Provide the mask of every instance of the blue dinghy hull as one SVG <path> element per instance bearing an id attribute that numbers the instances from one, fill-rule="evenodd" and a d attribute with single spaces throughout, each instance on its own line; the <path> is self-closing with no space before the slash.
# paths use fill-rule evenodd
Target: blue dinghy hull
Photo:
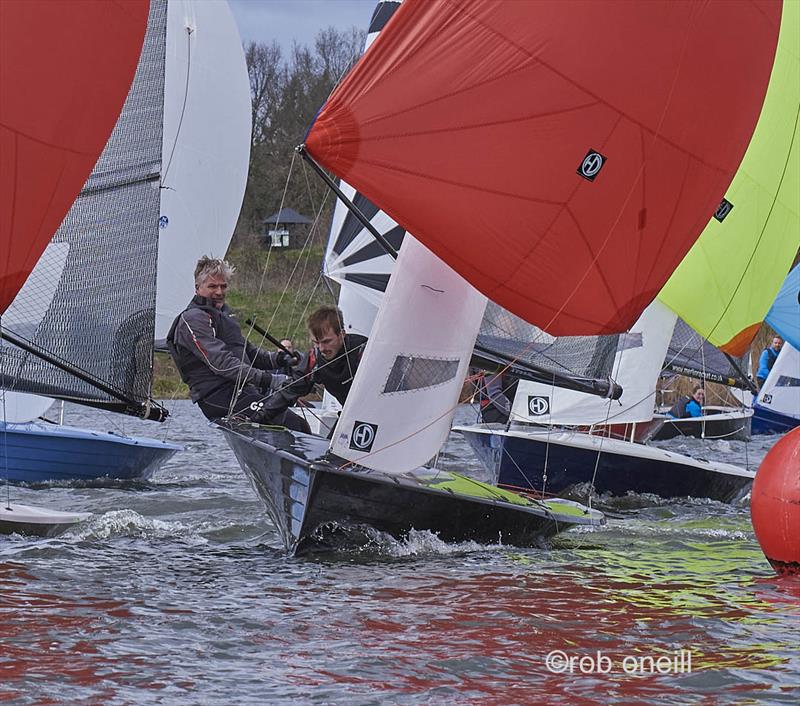
<path id="1" fill-rule="evenodd" d="M 74 427 L 33 422 L 23 423 L 0 423 L 0 452 L 3 466 L 0 471 L 4 478 L 13 483 L 30 483 L 82 481 L 86 482 L 104 479 L 128 481 L 143 481 L 149 479 L 158 468 L 183 447 L 147 437 L 131 437 L 105 432 L 92 431 Z"/>
<path id="2" fill-rule="evenodd" d="M 567 430 L 507 430 L 501 425 L 481 425 L 453 427 L 465 436 L 482 463 L 500 486 L 534 490 L 559 495 L 575 485 L 593 483 L 596 492 L 620 496 L 630 492 L 655 494 L 665 498 L 682 497 L 708 498 L 724 502 L 732 502 L 744 496 L 750 489 L 755 472 L 728 464 L 693 458 L 654 447 Z"/>
<path id="3" fill-rule="evenodd" d="M 752 432 L 754 435 L 763 434 L 782 434 L 800 425 L 800 419 L 795 417 L 773 411 L 755 403 L 753 407 L 754 413 L 752 421 Z"/>

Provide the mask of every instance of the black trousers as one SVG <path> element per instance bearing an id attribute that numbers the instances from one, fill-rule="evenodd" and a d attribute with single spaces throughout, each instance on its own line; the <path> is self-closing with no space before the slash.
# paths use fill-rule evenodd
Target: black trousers
<path id="1" fill-rule="evenodd" d="M 239 416 L 260 424 L 283 426 L 291 430 L 310 433 L 310 428 L 305 420 L 288 409 L 295 401 L 295 397 L 282 391 L 276 392 L 266 396 L 261 390 L 248 385 L 241 391 L 233 407 L 232 416 Z M 228 415 L 232 397 L 236 391 L 234 385 L 230 384 L 216 390 L 197 404 L 207 419 L 217 419 Z"/>

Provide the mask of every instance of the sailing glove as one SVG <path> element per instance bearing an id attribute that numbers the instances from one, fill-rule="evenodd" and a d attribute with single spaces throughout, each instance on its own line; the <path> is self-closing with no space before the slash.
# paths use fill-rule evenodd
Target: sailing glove
<path id="1" fill-rule="evenodd" d="M 274 372 L 272 373 L 264 371 L 261 380 L 260 389 L 267 395 L 272 394 L 286 385 L 290 380 L 289 376 Z"/>
<path id="2" fill-rule="evenodd" d="M 279 351 L 276 356 L 276 362 L 278 367 L 283 368 L 292 367 L 298 365 L 301 361 L 301 355 L 297 352 L 290 353 L 285 351 Z"/>

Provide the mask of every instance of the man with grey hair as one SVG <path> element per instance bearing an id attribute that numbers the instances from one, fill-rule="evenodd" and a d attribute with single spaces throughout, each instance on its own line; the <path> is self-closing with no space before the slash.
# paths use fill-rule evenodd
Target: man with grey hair
<path id="1" fill-rule="evenodd" d="M 198 261 L 195 271 L 195 295 L 187 307 L 174 321 L 167 336 L 167 346 L 184 382 L 189 386 L 191 398 L 209 420 L 234 414 L 259 423 L 280 425 L 298 431 L 310 432 L 306 421 L 287 409 L 298 396 L 287 388 L 292 381 L 278 371 L 298 362 L 289 353 L 262 351 L 245 340 L 238 323 L 224 300 L 234 268 L 224 260 L 204 256 Z"/>

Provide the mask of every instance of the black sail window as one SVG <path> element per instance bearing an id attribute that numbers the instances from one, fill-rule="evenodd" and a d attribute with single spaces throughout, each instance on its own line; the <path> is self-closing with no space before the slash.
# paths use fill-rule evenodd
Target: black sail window
<path id="1" fill-rule="evenodd" d="M 395 360 L 383 390 L 383 394 L 388 394 L 429 388 L 443 384 L 451 380 L 456 376 L 460 363 L 460 359 L 441 359 L 416 356 L 397 356 Z"/>

